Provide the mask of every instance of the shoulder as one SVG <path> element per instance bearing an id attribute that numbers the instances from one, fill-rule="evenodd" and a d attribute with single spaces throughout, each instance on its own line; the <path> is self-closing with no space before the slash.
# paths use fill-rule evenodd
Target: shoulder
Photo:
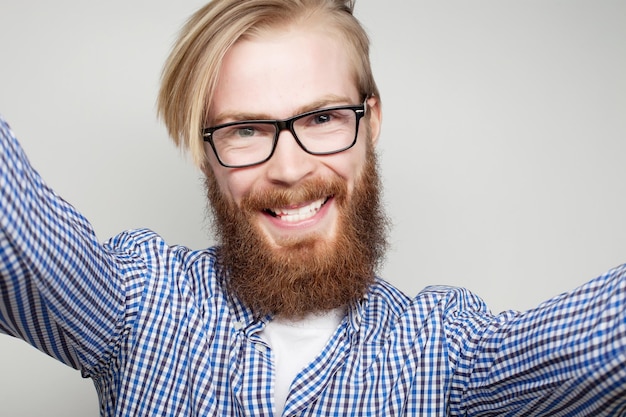
<path id="1" fill-rule="evenodd" d="M 131 229 L 123 232 L 108 240 L 104 245 L 105 249 L 113 255 L 121 269 L 127 271 L 139 268 L 151 278 L 157 278 L 162 282 L 172 281 L 181 284 L 186 282 L 195 287 L 194 281 L 214 281 L 215 276 L 220 269 L 218 265 L 217 248 L 213 247 L 196 250 L 180 245 L 168 245 L 162 236 L 149 229 Z"/>
<path id="2" fill-rule="evenodd" d="M 388 282 L 381 280 L 377 280 L 368 293 L 362 312 L 362 320 L 366 325 L 378 328 L 385 328 L 389 331 L 398 331 L 415 334 L 426 329 L 438 328 L 442 331 L 450 332 L 461 323 L 478 325 L 482 327 L 493 318 L 489 310 L 483 300 L 465 288 L 446 286 L 428 286 L 413 297 L 408 296 Z"/>
<path id="3" fill-rule="evenodd" d="M 451 314 L 455 314 L 467 311 L 475 313 L 489 313 L 489 309 L 481 298 L 465 288 L 449 286 L 427 286 L 414 297 L 410 297 L 388 282 L 378 278 L 375 283 L 370 289 L 367 296 L 367 304 L 379 310 L 383 310 L 388 314 L 396 316 L 414 312 L 422 316 L 427 315 L 435 309 Z"/>
<path id="4" fill-rule="evenodd" d="M 119 256 L 141 257 L 148 261 L 152 259 L 162 262 L 169 259 L 178 261 L 190 265 L 199 260 L 215 261 L 216 257 L 216 247 L 210 247 L 205 249 L 195 250 L 189 248 L 181 245 L 168 245 L 164 238 L 155 232 L 149 229 L 130 229 L 122 232 L 105 242 L 104 247 L 109 251 L 114 253 Z"/>

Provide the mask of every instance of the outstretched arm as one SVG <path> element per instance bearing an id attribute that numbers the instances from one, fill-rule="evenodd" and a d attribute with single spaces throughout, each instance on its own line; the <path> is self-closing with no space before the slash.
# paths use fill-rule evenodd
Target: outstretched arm
<path id="1" fill-rule="evenodd" d="M 0 332 L 21 338 L 39 349 L 69 365 L 87 372 L 114 346 L 121 332 L 125 306 L 125 291 L 112 255 L 103 250 L 89 224 L 75 209 L 49 189 L 31 166 L 7 123 L 0 117 Z"/>
<path id="2" fill-rule="evenodd" d="M 626 412 L 626 265 L 614 269 L 569 293 L 557 297 L 528 312 L 520 313 L 509 312 L 489 319 L 485 315 L 461 314 L 450 318 L 453 325 L 448 327 L 456 373 L 453 384 L 454 402 L 462 415 L 544 416 L 618 416 Z"/>

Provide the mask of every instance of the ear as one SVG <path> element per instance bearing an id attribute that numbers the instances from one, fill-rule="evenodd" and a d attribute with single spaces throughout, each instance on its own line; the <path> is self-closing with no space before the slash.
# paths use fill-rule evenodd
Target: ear
<path id="1" fill-rule="evenodd" d="M 382 120 L 382 106 L 380 101 L 377 96 L 373 96 L 367 99 L 367 108 L 368 115 L 367 120 L 369 124 L 371 135 L 371 140 L 373 147 L 377 144 L 379 136 L 380 136 Z"/>

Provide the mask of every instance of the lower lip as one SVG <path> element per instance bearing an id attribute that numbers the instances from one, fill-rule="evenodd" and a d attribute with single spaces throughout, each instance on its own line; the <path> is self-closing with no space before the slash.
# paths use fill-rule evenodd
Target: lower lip
<path id="1" fill-rule="evenodd" d="M 330 209 L 330 207 L 334 202 L 334 198 L 329 198 L 313 216 L 305 220 L 300 221 L 296 222 L 288 222 L 280 220 L 280 218 L 275 217 L 267 213 L 263 213 L 266 219 L 274 226 L 278 228 L 286 229 L 290 230 L 305 229 L 311 227 L 315 225 L 323 219 L 327 214 Z"/>

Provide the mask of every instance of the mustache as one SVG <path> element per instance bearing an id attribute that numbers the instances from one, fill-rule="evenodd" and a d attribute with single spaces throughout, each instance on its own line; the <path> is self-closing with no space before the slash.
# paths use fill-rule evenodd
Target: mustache
<path id="1" fill-rule="evenodd" d="M 259 190 L 250 190 L 241 200 L 240 207 L 243 211 L 250 212 L 254 212 L 279 207 L 286 207 L 321 199 L 326 199 L 333 196 L 337 202 L 341 204 L 346 201 L 348 192 L 346 183 L 340 178 L 335 176 L 329 179 L 317 178 L 303 181 L 295 187 L 282 187 L 276 186 Z"/>

